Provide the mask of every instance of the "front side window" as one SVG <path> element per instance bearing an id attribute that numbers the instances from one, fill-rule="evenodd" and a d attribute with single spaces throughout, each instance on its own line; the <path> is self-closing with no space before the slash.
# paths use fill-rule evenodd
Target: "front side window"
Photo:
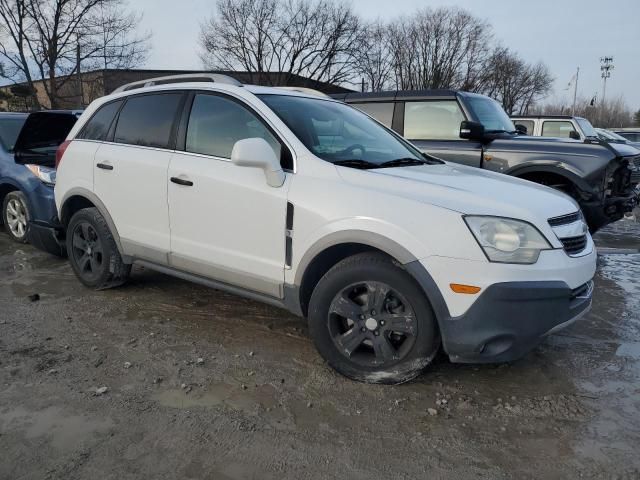
<path id="1" fill-rule="evenodd" d="M 374 102 L 376 103 L 361 103 L 351 104 L 355 107 L 369 115 L 387 127 L 391 128 L 393 118 L 394 104 L 392 103 Z"/>
<path id="2" fill-rule="evenodd" d="M 449 101 L 434 101 L 406 102 L 405 107 L 404 130 L 404 136 L 409 139 L 422 140 L 422 139 L 443 140 L 454 140 L 459 139 L 460 123 L 466 119 L 458 104 L 454 99 Z"/>
<path id="3" fill-rule="evenodd" d="M 128 98 L 120 113 L 114 137 L 114 142 L 133 145 L 160 148 L 169 148 L 174 124 L 183 93 L 168 93 L 166 94 L 157 94 L 134 96 Z"/>
<path id="4" fill-rule="evenodd" d="M 544 121 L 542 128 L 542 136 L 548 137 L 569 138 L 572 132 L 575 132 L 575 129 L 572 123 L 568 121 Z"/>
<path id="5" fill-rule="evenodd" d="M 115 117 L 123 102 L 122 100 L 104 105 L 92 116 L 78 136 L 79 139 L 102 141 L 106 140 L 108 132 Z"/>
<path id="6" fill-rule="evenodd" d="M 237 141 L 250 138 L 262 138 L 270 144 L 276 154 L 277 158 L 281 158 L 282 148 L 278 140 L 269 130 L 260 119 L 236 101 L 220 96 L 204 94 L 199 94 L 195 96 L 188 124 L 185 150 L 189 152 L 229 159 L 234 146 Z"/>
<path id="7" fill-rule="evenodd" d="M 586 137 L 593 137 L 597 139 L 598 135 L 595 129 L 591 123 L 587 119 L 581 118 L 576 118 L 576 121 L 582 130 L 582 131 Z"/>
<path id="8" fill-rule="evenodd" d="M 26 120 L 26 117 L 22 118 L 10 118 L 0 119 L 0 145 L 7 153 L 13 153 L 14 147 L 19 134 Z"/>
<path id="9" fill-rule="evenodd" d="M 475 115 L 480 123 L 483 125 L 487 133 L 511 133 L 515 131 L 515 126 L 500 104 L 491 98 L 482 96 L 470 95 L 466 97 L 466 103 Z"/>
<path id="10" fill-rule="evenodd" d="M 306 147 L 310 151 L 318 157 L 331 163 L 344 162 L 366 162 L 369 168 L 396 160 L 425 162 L 424 156 L 415 148 L 355 108 L 338 102 L 316 98 L 282 95 L 265 94 L 258 97 L 271 108 Z"/>

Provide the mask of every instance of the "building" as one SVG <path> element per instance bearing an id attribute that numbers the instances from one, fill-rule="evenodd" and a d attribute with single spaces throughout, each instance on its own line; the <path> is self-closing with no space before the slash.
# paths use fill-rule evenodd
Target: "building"
<path id="1" fill-rule="evenodd" d="M 312 88 L 328 94 L 350 92 L 351 90 L 340 86 L 309 79 L 301 76 L 282 72 L 265 72 L 261 73 L 226 71 L 181 70 L 106 69 L 81 73 L 80 75 L 61 76 L 57 81 L 58 87 L 58 100 L 56 108 L 63 109 L 80 109 L 85 107 L 95 99 L 108 94 L 124 84 L 156 77 L 194 73 L 215 73 L 228 75 L 243 83 L 270 86 L 292 86 Z M 35 105 L 27 84 L 0 86 L 0 111 L 18 111 L 33 110 Z M 42 108 L 51 108 L 51 104 L 45 90 L 44 80 L 34 82 L 36 96 Z"/>

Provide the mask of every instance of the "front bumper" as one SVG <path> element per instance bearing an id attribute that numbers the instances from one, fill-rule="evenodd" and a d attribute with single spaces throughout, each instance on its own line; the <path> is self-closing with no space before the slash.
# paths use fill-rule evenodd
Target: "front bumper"
<path id="1" fill-rule="evenodd" d="M 487 289 L 463 316 L 443 320 L 440 325 L 444 348 L 453 363 L 487 363 L 511 361 L 521 357 L 536 346 L 547 335 L 558 331 L 570 325 L 588 312 L 592 302 L 593 282 L 590 281 L 573 290 L 564 282 L 546 281 L 548 282 L 514 282 L 495 284 Z"/>

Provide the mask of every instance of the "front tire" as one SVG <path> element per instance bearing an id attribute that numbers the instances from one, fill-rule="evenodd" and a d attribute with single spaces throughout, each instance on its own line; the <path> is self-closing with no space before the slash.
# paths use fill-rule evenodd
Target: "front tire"
<path id="1" fill-rule="evenodd" d="M 319 352 L 331 367 L 348 378 L 369 383 L 396 384 L 408 381 L 416 377 L 429 365 L 439 349 L 440 339 L 435 316 L 426 295 L 412 277 L 396 262 L 384 255 L 376 253 L 364 253 L 349 257 L 337 264 L 327 272 L 314 289 L 310 302 L 308 315 L 310 333 Z"/>
<path id="2" fill-rule="evenodd" d="M 104 218 L 96 208 L 87 208 L 78 211 L 72 216 L 67 229 L 67 254 L 71 265 L 77 277 L 85 286 L 98 290 L 115 287 L 124 284 L 130 275 L 131 265 L 124 263 L 118 249 L 114 238 Z"/>
<path id="3" fill-rule="evenodd" d="M 2 204 L 2 219 L 8 233 L 13 241 L 23 244 L 28 243 L 29 222 L 31 219 L 31 215 L 25 195 L 19 191 L 12 191 L 6 195 Z"/>

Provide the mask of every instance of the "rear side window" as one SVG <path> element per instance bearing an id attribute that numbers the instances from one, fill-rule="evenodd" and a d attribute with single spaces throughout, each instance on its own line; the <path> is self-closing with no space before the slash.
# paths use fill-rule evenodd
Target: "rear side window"
<path id="1" fill-rule="evenodd" d="M 464 114 L 455 100 L 445 101 L 407 102 L 405 106 L 404 133 L 404 137 L 408 139 L 458 140 L 459 136 L 461 122 L 465 120 Z"/>
<path id="2" fill-rule="evenodd" d="M 360 103 L 352 104 L 352 106 L 357 108 L 375 119 L 390 129 L 392 125 L 394 107 L 394 103 L 387 103 L 377 102 L 375 103 Z"/>
<path id="3" fill-rule="evenodd" d="M 534 135 L 534 121 L 532 120 L 515 120 L 512 122 L 516 125 L 519 125 L 524 126 L 527 130 L 527 135 Z"/>
<path id="4" fill-rule="evenodd" d="M 175 120 L 183 95 L 182 93 L 171 93 L 169 94 L 159 94 L 135 96 L 128 98 L 119 116 L 114 138 L 114 142 L 133 145 L 160 148 L 169 148 Z"/>
<path id="5" fill-rule="evenodd" d="M 102 141 L 106 140 L 111 125 L 123 101 L 116 101 L 102 106 L 91 118 L 84 127 L 78 137 L 80 139 Z"/>
<path id="6" fill-rule="evenodd" d="M 0 146 L 9 153 L 13 153 L 14 146 L 20 132 L 25 122 L 26 117 L 22 118 L 16 118 L 0 119 Z"/>
<path id="7" fill-rule="evenodd" d="M 281 158 L 282 148 L 278 140 L 263 123 L 250 111 L 234 101 L 220 96 L 201 94 L 195 96 L 188 125 L 186 139 L 186 151 L 228 159 L 236 142 L 248 138 L 262 138 L 270 144 L 276 154 L 277 158 Z M 284 165 L 283 168 L 291 168 Z"/>
<path id="8" fill-rule="evenodd" d="M 549 137 L 570 138 L 571 132 L 575 132 L 575 129 L 572 123 L 568 121 L 544 121 L 542 128 L 542 136 Z"/>

